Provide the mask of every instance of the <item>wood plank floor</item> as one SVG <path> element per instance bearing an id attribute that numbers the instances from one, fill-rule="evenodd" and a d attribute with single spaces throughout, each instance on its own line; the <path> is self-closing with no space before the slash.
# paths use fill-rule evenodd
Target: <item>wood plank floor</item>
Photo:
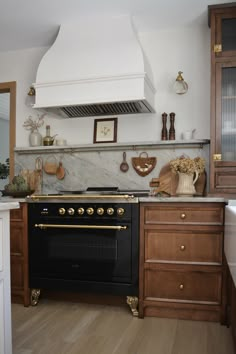
<path id="1" fill-rule="evenodd" d="M 13 354 L 233 354 L 233 346 L 230 329 L 217 323 L 146 317 L 142 319 L 132 317 L 128 307 L 96 305 L 42 299 L 36 307 L 25 308 L 21 305 L 12 304 L 13 348 Z"/>

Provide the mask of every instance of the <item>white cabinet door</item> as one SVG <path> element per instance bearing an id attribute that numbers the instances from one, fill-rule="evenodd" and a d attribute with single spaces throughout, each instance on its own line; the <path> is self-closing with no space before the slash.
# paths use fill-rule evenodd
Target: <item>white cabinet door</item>
<path id="1" fill-rule="evenodd" d="M 9 223 L 9 211 L 0 211 L 0 354 L 12 354 L 12 344 L 11 321 L 11 306 L 10 283 L 10 246 Z"/>

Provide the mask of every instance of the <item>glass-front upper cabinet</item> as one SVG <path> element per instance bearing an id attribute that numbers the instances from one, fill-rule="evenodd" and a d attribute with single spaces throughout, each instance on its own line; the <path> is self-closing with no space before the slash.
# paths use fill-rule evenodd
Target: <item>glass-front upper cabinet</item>
<path id="1" fill-rule="evenodd" d="M 211 31 L 211 134 L 210 161 L 210 193 L 214 194 L 229 195 L 236 195 L 236 2 L 217 5 L 213 5 L 209 6 L 209 24 Z"/>
<path id="2" fill-rule="evenodd" d="M 225 6 L 215 5 L 209 6 L 209 21 L 212 29 L 215 29 L 215 34 L 212 38 L 212 49 L 216 57 L 229 56 L 236 56 L 236 3 L 232 3 Z"/>
<path id="3" fill-rule="evenodd" d="M 216 130 L 218 137 L 215 142 L 216 143 L 215 150 L 218 154 L 221 154 L 221 160 L 226 161 L 236 161 L 236 60 L 235 62 L 221 63 L 216 63 L 216 108 L 217 106 L 216 115 Z"/>

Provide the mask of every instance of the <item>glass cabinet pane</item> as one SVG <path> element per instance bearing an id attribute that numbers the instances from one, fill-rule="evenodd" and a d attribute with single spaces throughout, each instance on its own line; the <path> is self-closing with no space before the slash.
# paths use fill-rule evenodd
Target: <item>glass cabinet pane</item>
<path id="1" fill-rule="evenodd" d="M 236 18 L 232 18 L 234 19 L 222 19 L 222 50 L 225 51 L 232 51 L 236 50 Z"/>
<path id="2" fill-rule="evenodd" d="M 222 159 L 229 161 L 236 160 L 236 67 L 228 67 L 226 68 L 222 68 L 222 126 L 221 147 Z"/>

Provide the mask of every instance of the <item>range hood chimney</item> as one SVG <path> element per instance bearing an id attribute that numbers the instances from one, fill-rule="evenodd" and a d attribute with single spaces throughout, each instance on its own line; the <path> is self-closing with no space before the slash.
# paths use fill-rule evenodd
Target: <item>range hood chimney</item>
<path id="1" fill-rule="evenodd" d="M 152 77 L 150 68 L 136 35 L 128 15 L 112 17 L 81 17 L 76 24 L 61 25 L 58 35 L 54 43 L 44 56 L 39 65 L 34 86 L 36 93 L 34 108 L 52 108 L 62 111 L 64 117 L 70 117 L 99 116 L 154 112 L 154 96 L 155 90 L 152 83 Z"/>

